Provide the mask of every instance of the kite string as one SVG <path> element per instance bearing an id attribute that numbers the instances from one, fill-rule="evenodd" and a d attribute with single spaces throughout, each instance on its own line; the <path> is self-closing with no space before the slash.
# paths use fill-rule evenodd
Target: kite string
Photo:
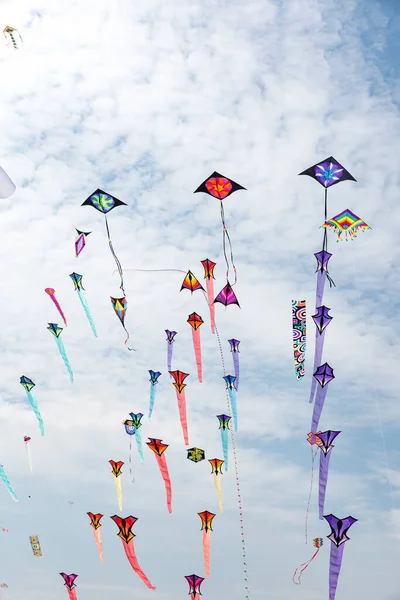
<path id="1" fill-rule="evenodd" d="M 124 289 L 123 270 L 120 262 L 118 258 L 115 253 L 111 239 L 110 234 L 107 217 L 105 214 L 105 218 L 106 230 L 110 249 L 116 263 L 120 277 L 120 284 L 121 282 L 120 288 L 122 291 L 125 298 L 126 294 Z"/>
<path id="2" fill-rule="evenodd" d="M 234 460 L 235 475 L 236 481 L 238 506 L 239 506 L 240 525 L 243 563 L 243 567 L 245 586 L 244 584 L 245 592 L 245 599 L 249 600 L 250 594 L 248 583 L 248 577 L 246 557 L 246 551 L 243 520 L 243 509 L 242 505 L 240 483 L 239 478 L 238 461 L 235 440 L 235 436 L 232 428 L 229 428 L 231 438 Z M 223 373 L 226 377 L 226 370 L 222 346 L 216 323 L 215 325 L 215 330 L 219 348 Z M 230 404 L 229 401 L 229 396 L 226 388 L 226 398 L 229 416 L 232 417 Z"/>
<path id="3" fill-rule="evenodd" d="M 308 524 L 309 510 L 312 492 L 313 488 L 314 472 L 315 462 L 315 458 L 318 450 L 317 448 L 314 454 L 313 447 L 311 446 L 312 468 L 310 483 L 309 494 L 308 498 L 306 511 L 305 526 L 305 541 L 306 545 L 308 542 Z"/>
<path id="4" fill-rule="evenodd" d="M 231 241 L 230 236 L 228 230 L 226 226 L 224 208 L 222 200 L 220 200 L 221 204 L 221 218 L 223 226 L 223 250 L 225 261 L 227 266 L 226 277 L 228 281 L 229 275 L 229 268 L 230 270 L 229 262 L 226 251 L 226 237 L 229 244 L 230 252 L 230 256 L 232 265 L 235 275 L 235 279 L 233 285 L 237 284 L 237 271 L 234 262 L 233 250 Z"/>

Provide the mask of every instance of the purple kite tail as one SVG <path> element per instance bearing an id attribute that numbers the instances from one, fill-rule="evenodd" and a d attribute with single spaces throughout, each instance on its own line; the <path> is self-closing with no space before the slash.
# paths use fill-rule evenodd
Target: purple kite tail
<path id="1" fill-rule="evenodd" d="M 323 348 L 324 342 L 325 330 L 320 334 L 317 328 L 316 333 L 315 348 L 314 361 L 313 374 L 317 368 L 322 362 L 322 358 Z M 313 376 L 312 381 L 311 390 L 310 394 L 309 403 L 312 403 L 314 399 L 316 390 L 317 381 Z"/>
<path id="2" fill-rule="evenodd" d="M 333 542 L 331 545 L 330 560 L 329 583 L 329 600 L 335 600 L 336 591 L 337 587 L 338 579 L 341 567 L 343 553 L 344 547 L 344 542 L 338 548 Z"/>
<path id="3" fill-rule="evenodd" d="M 322 305 L 322 302 L 324 289 L 326 278 L 326 272 L 324 271 L 319 271 L 317 274 L 316 298 L 316 308 Z"/>
<path id="4" fill-rule="evenodd" d="M 167 355 L 167 363 L 169 373 L 171 370 L 172 372 L 172 360 L 173 348 L 172 344 L 168 344 Z M 172 377 L 171 374 L 170 377 Z"/>
<path id="5" fill-rule="evenodd" d="M 319 386 L 316 394 L 314 408 L 312 417 L 311 428 L 311 433 L 317 433 L 318 426 L 328 389 L 327 383 L 324 387 Z"/>
<path id="6" fill-rule="evenodd" d="M 330 448 L 326 454 L 323 450 L 320 450 L 319 480 L 319 519 L 323 521 L 324 506 L 326 491 L 328 476 L 328 471 L 331 452 L 332 448 Z"/>
<path id="7" fill-rule="evenodd" d="M 239 356 L 238 352 L 232 352 L 234 368 L 234 371 L 236 379 L 234 385 L 236 389 L 237 390 L 238 390 L 239 382 Z"/>

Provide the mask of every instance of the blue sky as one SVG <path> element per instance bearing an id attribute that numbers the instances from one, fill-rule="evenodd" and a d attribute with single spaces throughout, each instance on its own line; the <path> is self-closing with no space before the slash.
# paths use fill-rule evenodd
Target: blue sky
<path id="1" fill-rule="evenodd" d="M 325 358 L 335 370 L 320 428 L 341 430 L 331 460 L 325 511 L 357 518 L 345 550 L 336 600 L 364 597 L 398 600 L 400 457 L 398 446 L 399 329 L 398 204 L 399 74 L 397 60 L 399 18 L 396 2 L 364 4 L 340 0 L 197 2 L 149 0 L 142 6 L 124 0 L 71 2 L 66 7 L 42 0 L 3 1 L 2 24 L 17 27 L 25 42 L 19 51 L 1 46 L 0 163 L 18 187 L 15 195 L 0 203 L 2 351 L 0 459 L 20 499 L 17 505 L 0 486 L 1 536 L 0 580 L 9 586 L 0 590 L 1 600 L 68 598 L 59 571 L 78 573 L 77 600 L 136 599 L 189 597 L 184 575 L 194 572 L 204 577 L 199 511 L 217 512 L 211 544 L 211 578 L 202 585 L 203 598 L 245 599 L 234 463 L 223 477 L 225 511 L 219 515 L 209 464 L 186 461 L 174 389 L 167 376 L 165 328 L 179 331 L 174 349 L 174 367 L 191 374 L 186 388 L 190 444 L 206 449 L 207 458 L 223 457 L 216 415 L 227 411 L 217 341 L 210 331 L 208 309 L 201 295 L 180 292 L 182 273 L 142 273 L 130 269 L 191 269 L 200 279 L 205 256 L 216 262 L 216 292 L 225 284 L 218 201 L 193 191 L 215 169 L 248 188 L 225 200 L 226 218 L 234 246 L 238 277 L 236 292 L 241 306 L 215 309 L 227 365 L 232 369 L 228 338 L 241 339 L 241 380 L 237 442 L 251 599 L 316 600 L 328 596 L 329 540 L 304 576 L 302 586 L 292 585 L 293 570 L 312 555 L 312 547 L 304 543 L 304 519 L 310 479 L 310 451 L 306 439 L 311 419 L 309 396 L 314 332 L 311 316 L 315 294 L 315 252 L 321 248 L 323 210 L 323 188 L 297 173 L 329 155 L 336 157 L 358 180 L 333 187 L 329 201 L 330 217 L 348 207 L 373 228 L 352 242 L 337 244 L 330 234 L 331 273 L 337 287 L 326 290 L 325 300 L 334 319 L 326 335 Z M 119 280 L 107 242 L 103 216 L 81 203 L 99 186 L 127 203 L 109 215 L 113 244 L 124 268 L 128 307 L 126 321 L 136 353 L 124 350 L 124 334 L 108 299 L 119 294 Z M 167 457 L 173 488 L 173 514 L 167 513 L 163 483 L 154 456 L 146 447 L 144 467 L 133 447 L 134 485 L 129 480 L 129 441 L 121 424 L 131 411 L 144 413 L 142 437 L 160 437 L 169 445 Z M 130 568 L 110 516 L 119 512 L 109 460 L 123 460 L 123 515 L 137 516 L 135 546 L 139 563 L 157 589 L 150 592 Z M 291 334 L 291 299 L 308 300 L 307 377 L 299 383 L 294 376 Z M 62 336 L 76 379 L 72 386 L 46 323 L 62 321 L 43 288 L 54 287 L 69 322 Z M 202 315 L 203 383 L 197 383 L 188 314 L 195 311 Z M 80 272 L 100 338 L 94 339 L 68 274 Z M 18 378 L 23 374 L 33 379 L 46 430 L 43 439 Z M 100 563 L 86 511 L 103 513 L 104 566 Z M 149 400 L 148 369 L 162 371 L 152 421 L 146 419 Z M 309 518 L 309 538 L 327 536 L 330 527 L 318 520 L 315 488 Z M 79 259 L 74 256 L 75 228 L 92 232 Z M 34 474 L 30 475 L 22 436 L 30 435 Z M 32 555 L 28 536 L 39 535 L 43 557 Z"/>

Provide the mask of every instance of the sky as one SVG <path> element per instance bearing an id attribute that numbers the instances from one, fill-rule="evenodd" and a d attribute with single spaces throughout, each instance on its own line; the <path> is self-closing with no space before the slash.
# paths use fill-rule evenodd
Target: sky
<path id="1" fill-rule="evenodd" d="M 218 342 L 210 329 L 208 308 L 202 294 L 179 290 L 188 268 L 203 282 L 202 259 L 215 261 L 216 293 L 225 283 L 219 200 L 192 192 L 215 170 L 246 187 L 224 200 L 225 214 L 235 254 L 239 307 L 216 305 L 216 320 L 228 373 L 234 371 L 227 339 L 240 339 L 239 432 L 235 435 L 250 599 L 318 600 L 328 597 L 329 539 L 304 575 L 301 587 L 292 584 L 293 571 L 314 553 L 310 539 L 329 535 L 329 524 L 318 519 L 316 484 L 311 499 L 306 546 L 304 528 L 311 473 L 309 396 L 314 342 L 315 253 L 322 248 L 323 190 L 313 179 L 296 175 L 331 154 L 358 180 L 334 186 L 329 193 L 329 217 L 349 207 L 373 228 L 347 243 L 329 233 L 330 273 L 337 287 L 327 288 L 324 299 L 334 319 L 327 331 L 324 358 L 335 370 L 320 423 L 322 430 L 341 430 L 331 457 L 325 512 L 357 518 L 345 547 L 336 599 L 399 600 L 400 482 L 398 376 L 400 271 L 398 267 L 400 90 L 397 58 L 399 13 L 396 2 L 337 0 L 160 1 L 93 0 L 53 3 L 46 0 L 0 1 L 2 23 L 17 28 L 24 41 L 20 50 L 1 45 L 0 164 L 18 187 L 13 197 L 0 201 L 1 295 L 0 458 L 20 501 L 15 504 L 3 485 L 0 490 L 1 560 L 1 600 L 52 600 L 68 598 L 59 572 L 77 573 L 77 600 L 188 598 L 187 574 L 204 575 L 199 511 L 216 512 L 211 543 L 211 577 L 202 583 L 203 598 L 246 599 L 235 466 L 231 446 L 228 472 L 223 475 L 224 512 L 220 514 L 208 460 L 196 464 L 186 459 L 175 391 L 167 372 L 165 329 L 177 330 L 173 367 L 189 374 L 186 390 L 190 445 L 206 450 L 206 458 L 223 458 L 216 415 L 228 411 Z M 120 297 L 119 279 L 108 245 L 103 215 L 81 203 L 99 187 L 128 204 L 111 211 L 108 220 L 114 247 L 123 267 L 128 308 L 125 321 L 135 353 L 124 348 L 125 334 L 111 306 L 110 296 Z M 166 455 L 172 483 L 173 513 L 167 511 L 164 486 L 154 455 L 145 445 L 143 466 L 132 441 L 133 484 L 129 474 L 129 441 L 122 424 L 130 412 L 143 412 L 142 438 L 157 437 L 169 445 Z M 157 590 L 148 590 L 129 565 L 110 515 L 120 514 L 109 460 L 122 461 L 123 516 L 136 516 L 134 547 L 140 564 Z M 293 366 L 291 299 L 307 300 L 308 342 L 305 379 L 297 382 Z M 53 287 L 69 323 L 61 335 L 76 379 L 72 385 L 53 338 L 46 328 L 49 322 L 63 323 L 44 288 Z M 202 316 L 203 383 L 198 383 L 188 315 L 194 311 Z M 98 332 L 97 340 L 92 334 L 69 274 L 75 271 L 83 275 L 83 286 Z M 19 380 L 22 375 L 32 378 L 45 429 L 43 438 Z M 104 566 L 100 563 L 87 512 L 103 513 Z M 152 420 L 148 421 L 149 369 L 161 372 Z M 79 259 L 74 256 L 75 228 L 92 232 Z M 39 535 L 43 557 L 34 557 L 28 536 Z M 30 435 L 34 474 L 30 473 L 23 438 Z"/>

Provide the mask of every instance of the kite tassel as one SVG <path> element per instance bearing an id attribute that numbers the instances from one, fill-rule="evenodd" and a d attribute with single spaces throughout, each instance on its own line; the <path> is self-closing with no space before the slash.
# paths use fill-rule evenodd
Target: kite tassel
<path id="1" fill-rule="evenodd" d="M 97 338 L 98 336 L 93 318 L 90 311 L 86 298 L 81 289 L 78 289 L 78 295 L 89 323 L 92 331 L 95 337 Z"/>
<path id="2" fill-rule="evenodd" d="M 224 469 L 227 473 L 228 469 L 228 459 L 229 455 L 228 448 L 228 430 L 226 429 L 221 429 L 221 438 L 223 451 L 224 461 Z"/>
<path id="3" fill-rule="evenodd" d="M 70 382 L 73 383 L 74 381 L 74 375 L 66 353 L 64 345 L 62 339 L 59 337 L 55 337 L 56 340 L 60 354 L 66 367 L 70 377 Z"/>
<path id="4" fill-rule="evenodd" d="M 234 388 L 228 388 L 228 392 L 231 406 L 232 413 L 234 424 L 234 428 L 235 434 L 238 430 L 238 420 L 237 407 L 236 392 Z"/>
<path id="5" fill-rule="evenodd" d="M 155 399 L 156 393 L 156 386 L 151 381 L 150 384 L 150 403 L 149 410 L 148 419 L 151 419 L 152 414 L 154 406 Z"/>
<path id="6" fill-rule="evenodd" d="M 142 464 L 144 464 L 144 459 L 142 441 L 141 434 L 139 430 L 140 429 L 136 429 L 136 433 L 135 434 L 138 451 L 140 459 Z"/>
<path id="7" fill-rule="evenodd" d="M 223 512 L 223 504 L 222 487 L 222 483 L 221 476 L 215 473 L 213 473 L 214 482 L 216 490 L 217 498 L 220 513 L 221 512 Z"/>

